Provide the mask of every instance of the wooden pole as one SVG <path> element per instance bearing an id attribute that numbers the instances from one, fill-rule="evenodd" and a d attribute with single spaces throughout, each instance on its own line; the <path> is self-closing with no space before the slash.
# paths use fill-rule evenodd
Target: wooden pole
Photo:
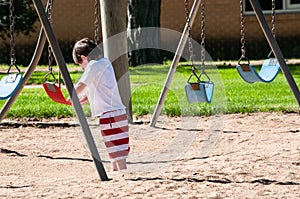
<path id="1" fill-rule="evenodd" d="M 126 30 L 126 1 L 114 0 L 100 0 L 102 32 L 104 56 L 110 59 L 114 68 L 115 74 L 117 80 L 120 93 L 123 102 L 126 107 L 127 114 L 129 118 L 129 122 L 132 122 L 132 113 L 131 92 L 130 85 L 129 72 L 128 55 L 126 54 L 120 55 L 116 60 L 112 60 L 109 58 L 113 58 L 115 53 L 120 51 L 115 49 L 125 49 L 120 52 L 127 52 L 127 41 L 126 34 L 120 34 L 121 37 L 117 37 L 119 41 L 108 42 L 110 37 L 114 36 L 120 33 L 124 33 Z"/>

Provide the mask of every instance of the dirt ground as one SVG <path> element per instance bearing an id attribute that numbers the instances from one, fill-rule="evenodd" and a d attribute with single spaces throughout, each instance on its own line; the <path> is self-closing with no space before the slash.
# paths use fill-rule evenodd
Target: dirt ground
<path id="1" fill-rule="evenodd" d="M 0 198 L 167 198 L 295 198 L 300 198 L 300 119 L 298 113 L 255 113 L 251 114 L 237 114 L 207 117 L 175 118 L 160 117 L 155 127 L 149 127 L 148 118 L 142 118 L 142 124 L 130 125 L 130 143 L 131 147 L 127 172 L 115 173 L 110 171 L 110 165 L 100 138 L 94 138 L 110 181 L 101 181 L 81 132 L 80 127 L 71 125 L 58 125 L 63 123 L 76 124 L 76 121 L 48 121 L 49 126 L 42 122 L 28 123 L 4 120 L 0 125 L 1 159 Z M 98 127 L 90 122 L 90 128 L 94 136 L 98 135 Z"/>

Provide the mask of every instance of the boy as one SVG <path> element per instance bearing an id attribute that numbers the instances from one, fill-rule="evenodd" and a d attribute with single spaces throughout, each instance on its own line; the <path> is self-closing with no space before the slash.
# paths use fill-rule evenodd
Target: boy
<path id="1" fill-rule="evenodd" d="M 103 57 L 101 49 L 91 40 L 87 38 L 83 38 L 75 43 L 72 54 L 75 63 L 80 65 L 84 69 L 84 73 L 75 87 L 76 92 L 82 105 L 88 101 L 90 104 L 93 117 L 99 117 L 99 124 L 102 136 L 110 158 L 112 163 L 112 170 L 117 171 L 127 169 L 126 162 L 126 158 L 128 157 L 129 149 L 129 143 L 128 122 L 125 107 L 121 100 L 113 68 L 111 63 L 108 59 Z"/>

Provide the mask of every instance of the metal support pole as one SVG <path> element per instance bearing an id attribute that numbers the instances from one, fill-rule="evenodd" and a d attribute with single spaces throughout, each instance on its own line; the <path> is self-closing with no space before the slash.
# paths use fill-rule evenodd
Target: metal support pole
<path id="1" fill-rule="evenodd" d="M 257 0 L 250 0 L 250 2 L 257 18 L 262 29 L 268 42 L 280 65 L 282 71 L 294 95 L 299 106 L 300 108 L 300 94 L 299 89 L 297 85 L 294 80 L 293 76 L 292 76 L 283 56 L 281 51 L 276 40 L 273 35 L 266 21 L 259 3 Z"/>
<path id="2" fill-rule="evenodd" d="M 76 93 L 71 79 L 63 56 L 52 28 L 47 16 L 44 10 L 41 0 L 33 0 L 34 5 L 44 30 L 45 30 L 46 36 L 48 40 L 53 51 L 54 56 L 59 67 L 64 80 L 74 108 L 81 127 L 83 131 L 91 154 L 99 175 L 102 181 L 108 180 L 108 178 L 101 160 L 93 138 L 88 124 L 80 103 L 78 97 Z"/>
<path id="3" fill-rule="evenodd" d="M 188 37 L 188 22 L 187 22 L 180 40 L 174 57 L 168 73 L 166 81 L 162 90 L 160 96 L 150 123 L 150 127 L 154 127 L 161 112 L 163 104 L 167 95 L 169 87 L 170 87 L 173 77 L 179 62 L 182 55 L 183 50 L 186 44 Z M 191 9 L 189 17 L 190 21 L 190 26 L 191 28 L 193 24 L 198 11 L 201 3 L 201 0 L 195 0 Z"/>

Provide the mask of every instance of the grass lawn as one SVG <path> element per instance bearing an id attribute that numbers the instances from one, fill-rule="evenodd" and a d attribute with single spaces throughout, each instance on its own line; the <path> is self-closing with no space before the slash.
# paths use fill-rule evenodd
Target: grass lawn
<path id="1" fill-rule="evenodd" d="M 184 86 L 191 72 L 190 68 L 181 63 L 178 67 L 171 84 L 167 97 L 163 106 L 162 114 L 170 116 L 175 116 L 190 115 L 188 116 L 234 113 L 259 112 L 281 111 L 286 112 L 298 112 L 299 108 L 286 80 L 281 71 L 272 83 L 259 83 L 249 84 L 243 81 L 234 67 L 222 66 L 207 66 L 206 71 L 210 78 L 215 84 L 213 99 L 211 104 L 205 103 L 188 104 L 185 94 Z M 169 63 L 162 65 L 148 65 L 130 68 L 131 93 L 132 97 L 133 111 L 134 115 L 139 115 L 152 114 L 155 108 L 166 79 L 169 69 Z M 20 118 L 24 117 L 37 118 L 44 118 L 55 117 L 60 118 L 74 116 L 74 110 L 70 107 L 52 102 L 45 93 L 42 87 L 35 88 L 25 87 L 7 114 L 8 118 Z M 39 66 L 38 69 L 44 69 L 34 73 L 27 84 L 30 85 L 41 85 L 47 72 L 47 67 Z M 300 66 L 293 65 L 289 67 L 298 86 L 300 86 Z M 74 83 L 78 80 L 82 72 L 77 70 L 71 70 L 70 74 Z M 85 105 L 84 110 L 87 115 L 89 115 L 89 106 Z M 68 68 L 75 68 L 78 66 L 68 64 Z M 0 100 L 0 106 L 4 106 L 5 100 Z M 2 71 L 6 67 L 2 65 L 0 68 Z M 67 95 L 66 89 L 63 89 L 63 93 Z M 1 73 L 0 77 L 5 75 Z"/>

